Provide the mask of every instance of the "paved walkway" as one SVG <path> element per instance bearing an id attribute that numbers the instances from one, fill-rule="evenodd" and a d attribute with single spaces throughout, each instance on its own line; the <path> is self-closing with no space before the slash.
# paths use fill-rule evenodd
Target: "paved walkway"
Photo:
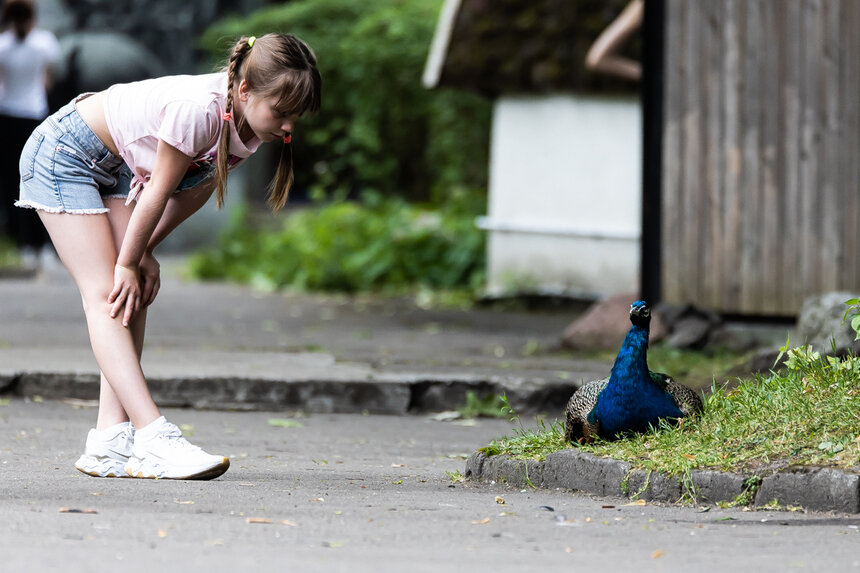
<path id="1" fill-rule="evenodd" d="M 150 312 L 143 364 L 157 402 L 162 405 L 248 409 L 293 408 L 313 412 L 364 412 L 393 414 L 451 409 L 463 405 L 468 390 L 484 394 L 505 392 L 520 412 L 561 411 L 576 383 L 606 376 L 610 363 L 572 359 L 557 350 L 562 330 L 577 316 L 574 309 L 534 312 L 486 309 L 460 310 L 421 309 L 413 300 L 267 293 L 236 285 L 182 281 L 182 259 L 167 259 L 163 264 L 163 288 Z M 89 346 L 79 295 L 64 269 L 58 265 L 33 278 L 0 278 L 0 387 L 14 388 L 19 394 L 58 398 L 97 398 L 97 368 Z"/>

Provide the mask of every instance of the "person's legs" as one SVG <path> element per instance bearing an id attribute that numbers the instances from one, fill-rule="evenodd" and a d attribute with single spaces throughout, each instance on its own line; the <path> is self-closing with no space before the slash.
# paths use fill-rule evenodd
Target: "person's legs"
<path id="1" fill-rule="evenodd" d="M 81 294 L 94 355 L 109 388 L 103 388 L 101 393 L 105 400 L 100 406 L 99 427 L 106 427 L 129 419 L 140 429 L 161 416 L 150 394 L 140 365 L 138 349 L 142 343 L 142 326 L 136 341 L 131 329 L 122 326 L 121 317 L 110 318 L 107 298 L 113 286 L 114 268 L 116 260 L 116 233 L 110 217 L 104 214 L 83 215 L 38 211 L 60 258 L 74 279 Z M 116 214 L 113 221 L 121 220 Z"/>
<path id="2" fill-rule="evenodd" d="M 103 372 L 100 378 L 100 391 L 97 429 L 105 429 L 118 423 L 129 420 L 128 414 L 122 405 L 116 393 Z M 110 210 L 107 214 L 111 229 L 115 251 L 119 252 L 134 206 L 126 206 L 124 200 L 119 198 L 108 198 L 103 201 Z M 129 328 L 131 332 L 138 361 L 141 357 L 143 347 L 146 319 L 146 309 L 141 309 L 136 315 Z"/>

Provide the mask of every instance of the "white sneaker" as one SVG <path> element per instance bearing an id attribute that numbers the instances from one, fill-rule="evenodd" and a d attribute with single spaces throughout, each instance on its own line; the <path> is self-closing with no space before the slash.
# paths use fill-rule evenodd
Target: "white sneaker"
<path id="1" fill-rule="evenodd" d="M 125 465 L 125 471 L 130 477 L 156 479 L 213 479 L 223 474 L 229 467 L 230 463 L 227 457 L 208 454 L 200 448 L 191 444 L 183 437 L 180 429 L 175 425 L 166 421 L 163 416 L 145 427 L 137 430 L 132 453 Z"/>
<path id="2" fill-rule="evenodd" d="M 95 477 L 127 477 L 124 468 L 132 452 L 134 436 L 134 427 L 128 422 L 124 422 L 103 430 L 91 429 L 88 433 L 86 441 L 84 454 L 76 461 L 75 466 L 79 471 Z"/>

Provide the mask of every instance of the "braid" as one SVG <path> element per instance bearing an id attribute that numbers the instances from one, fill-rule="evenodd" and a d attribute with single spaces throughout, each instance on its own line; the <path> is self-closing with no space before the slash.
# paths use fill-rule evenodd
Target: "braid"
<path id="1" fill-rule="evenodd" d="M 216 164 L 216 204 L 218 208 L 222 207 L 226 190 L 226 183 L 228 172 L 228 167 L 230 132 L 229 120 L 224 118 L 218 149 Z M 228 84 L 227 88 L 225 112 L 232 114 L 234 98 L 233 87 L 237 77 L 241 64 L 251 47 L 248 42 L 250 37 L 242 37 L 235 45 L 229 59 L 227 68 Z"/>

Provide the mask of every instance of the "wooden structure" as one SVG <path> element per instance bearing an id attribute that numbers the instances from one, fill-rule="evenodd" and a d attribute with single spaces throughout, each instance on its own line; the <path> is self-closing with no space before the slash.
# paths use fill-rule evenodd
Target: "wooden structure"
<path id="1" fill-rule="evenodd" d="M 662 194 L 660 251 L 661 299 L 671 303 L 690 302 L 726 313 L 795 316 L 806 296 L 832 290 L 860 290 L 860 69 L 860 3 L 856 0 L 666 0 L 664 13 Z"/>

